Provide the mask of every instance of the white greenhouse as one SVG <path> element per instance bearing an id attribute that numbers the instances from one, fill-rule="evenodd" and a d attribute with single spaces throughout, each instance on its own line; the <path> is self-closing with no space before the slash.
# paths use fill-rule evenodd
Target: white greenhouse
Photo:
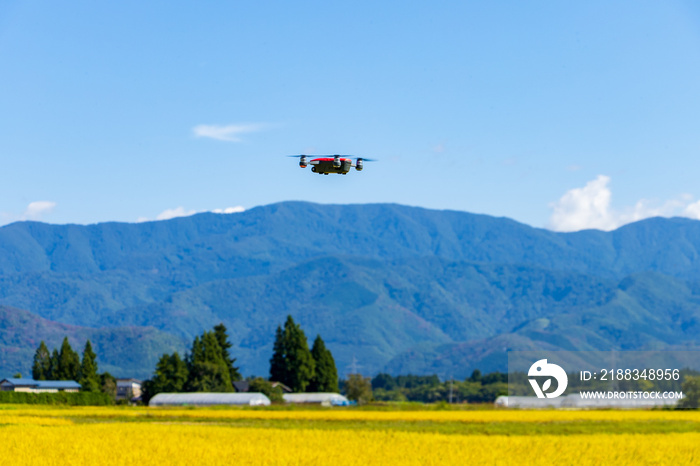
<path id="1" fill-rule="evenodd" d="M 495 405 L 504 407 L 519 408 L 549 408 L 598 409 L 608 408 L 623 409 L 641 409 L 656 408 L 666 406 L 674 406 L 678 401 L 673 399 L 584 399 L 578 394 L 567 395 L 549 399 L 542 399 L 526 396 L 499 396 L 495 401 Z"/>
<path id="2" fill-rule="evenodd" d="M 265 395 L 261 393 L 247 393 L 160 393 L 152 397 L 148 405 L 152 407 L 163 406 L 204 406 L 227 405 L 266 406 L 271 404 L 269 398 Z"/>
<path id="3" fill-rule="evenodd" d="M 346 397 L 337 393 L 293 393 L 289 394 L 283 394 L 283 398 L 287 403 L 304 404 L 302 403 L 319 404 L 327 406 L 336 405 L 334 406 L 347 405 L 351 402 Z"/>

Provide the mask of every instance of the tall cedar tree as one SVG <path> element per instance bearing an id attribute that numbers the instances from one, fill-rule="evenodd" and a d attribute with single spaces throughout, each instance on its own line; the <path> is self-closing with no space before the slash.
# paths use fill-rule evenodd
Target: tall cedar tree
<path id="1" fill-rule="evenodd" d="M 304 392 L 315 374 L 315 363 L 308 346 L 307 338 L 300 326 L 294 323 L 293 318 L 289 314 L 284 326 L 284 330 L 278 327 L 276 334 L 276 338 L 273 349 L 273 355 L 270 361 L 271 366 L 270 371 L 271 380 L 281 382 L 288 386 L 295 392 Z"/>
<path id="2" fill-rule="evenodd" d="M 101 386 L 100 379 L 97 372 L 97 368 L 96 355 L 92 348 L 90 340 L 88 338 L 84 348 L 82 361 L 80 369 L 80 378 L 79 382 L 81 386 L 81 391 L 92 392 L 101 392 Z"/>
<path id="3" fill-rule="evenodd" d="M 50 367 L 47 375 L 46 376 L 47 380 L 57 380 L 58 369 L 59 365 L 59 355 L 58 351 L 55 347 L 51 353 L 50 362 Z"/>
<path id="4" fill-rule="evenodd" d="M 193 342 L 192 351 L 188 361 L 189 378 L 187 384 L 187 391 L 194 392 L 232 392 L 233 390 L 229 369 L 224 359 L 222 350 L 214 333 L 215 332 L 204 332 L 201 338 L 197 336 Z"/>
<path id="5" fill-rule="evenodd" d="M 284 334 L 281 326 L 278 326 L 275 333 L 275 338 L 273 346 L 273 354 L 270 363 L 270 380 L 285 383 L 284 381 L 287 380 L 287 372 L 285 360 L 284 338 Z"/>
<path id="6" fill-rule="evenodd" d="M 51 364 L 51 355 L 43 339 L 35 353 L 32 368 L 32 376 L 34 380 L 46 380 L 50 378 Z"/>
<path id="7" fill-rule="evenodd" d="M 224 360 L 229 370 L 231 382 L 242 380 L 242 377 L 239 371 L 239 368 L 234 366 L 236 359 L 231 357 L 229 349 L 233 346 L 228 340 L 227 329 L 223 323 L 221 323 L 214 327 L 214 332 L 222 352 Z"/>
<path id="8" fill-rule="evenodd" d="M 52 372 L 52 378 L 55 380 L 71 380 L 76 381 L 79 379 L 80 371 L 80 359 L 78 353 L 74 351 L 71 347 L 67 337 L 65 337 L 58 355 L 58 359 L 55 372 Z"/>
<path id="9" fill-rule="evenodd" d="M 338 375 L 334 359 L 330 351 L 326 348 L 325 344 L 320 335 L 317 335 L 312 348 L 311 353 L 315 363 L 315 374 L 307 388 L 308 392 L 327 392 L 336 393 L 339 391 L 338 382 Z"/>

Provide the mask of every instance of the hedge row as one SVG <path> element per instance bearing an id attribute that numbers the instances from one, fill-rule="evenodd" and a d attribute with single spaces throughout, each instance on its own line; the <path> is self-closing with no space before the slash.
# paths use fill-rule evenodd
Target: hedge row
<path id="1" fill-rule="evenodd" d="M 38 404 L 45 405 L 91 406 L 100 406 L 113 405 L 115 400 L 109 395 L 104 393 L 82 392 L 33 393 L 22 392 L 0 391 L 0 403 Z"/>

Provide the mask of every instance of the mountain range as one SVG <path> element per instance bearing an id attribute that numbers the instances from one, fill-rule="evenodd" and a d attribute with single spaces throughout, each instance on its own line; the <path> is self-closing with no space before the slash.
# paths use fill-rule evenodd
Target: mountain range
<path id="1" fill-rule="evenodd" d="M 99 366 L 118 376 L 149 377 L 160 354 L 177 350 L 184 353 L 193 337 L 221 322 L 227 326 L 237 362 L 244 375 L 267 375 L 275 330 L 290 313 L 301 325 L 310 341 L 319 333 L 335 356 L 341 375 L 355 370 L 371 376 L 380 371 L 465 377 L 473 370 L 505 370 L 507 349 L 694 349 L 700 345 L 700 221 L 680 218 L 651 218 L 608 232 L 590 230 L 573 233 L 557 233 L 524 225 L 512 220 L 462 212 L 433 210 L 389 204 L 337 205 L 285 202 L 233 214 L 204 213 L 170 220 L 132 224 L 56 225 L 23 221 L 0 228 L 0 377 L 29 372 L 33 353 L 42 338 L 52 349 L 67 335 L 75 349 L 81 349 L 88 337 L 97 349 Z"/>

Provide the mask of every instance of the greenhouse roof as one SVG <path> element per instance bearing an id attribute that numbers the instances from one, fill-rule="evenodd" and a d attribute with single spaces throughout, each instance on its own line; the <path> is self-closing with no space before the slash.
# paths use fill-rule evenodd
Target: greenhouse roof
<path id="1" fill-rule="evenodd" d="M 159 393 L 150 400 L 149 406 L 182 406 L 186 405 L 197 406 L 230 405 L 248 405 L 253 406 L 270 405 L 270 401 L 268 397 L 261 393 L 252 392 L 238 393 L 201 393 Z"/>

